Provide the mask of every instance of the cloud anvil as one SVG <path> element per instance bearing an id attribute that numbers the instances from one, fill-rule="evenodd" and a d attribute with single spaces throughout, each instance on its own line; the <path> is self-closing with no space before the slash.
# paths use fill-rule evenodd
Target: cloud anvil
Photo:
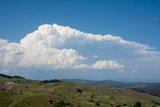
<path id="1" fill-rule="evenodd" d="M 62 26 L 55 24 L 52 25 L 48 24 L 40 25 L 37 30 L 31 33 L 22 38 L 19 43 L 11 42 L 6 41 L 8 40 L 0 39 L 0 63 L 1 63 L 0 67 L 2 70 L 1 72 L 5 71 L 6 69 L 11 71 L 16 69 L 16 70 L 25 68 L 26 69 L 40 69 L 42 68 L 48 70 L 52 70 L 59 69 L 68 70 L 72 69 L 81 70 L 105 70 L 122 71 L 126 69 L 132 71 L 135 69 L 142 69 L 144 65 L 150 64 L 151 62 L 155 62 L 160 63 L 158 59 L 160 59 L 160 52 L 154 50 L 154 48 L 144 44 L 129 41 L 125 40 L 118 36 L 114 36 L 109 34 L 107 35 L 96 35 L 79 31 L 74 29 L 67 26 Z M 127 66 L 127 62 L 137 67 L 136 68 Z M 139 66 L 138 63 L 141 63 L 142 66 Z M 155 67 L 159 67 L 156 64 Z"/>

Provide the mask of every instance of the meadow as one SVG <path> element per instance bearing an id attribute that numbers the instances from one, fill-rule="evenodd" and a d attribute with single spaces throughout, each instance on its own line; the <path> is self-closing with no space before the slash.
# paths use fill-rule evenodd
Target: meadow
<path id="1" fill-rule="evenodd" d="M 98 107 L 96 106 L 103 107 L 160 107 L 160 97 L 156 96 L 150 95 L 146 93 L 137 92 L 131 89 L 113 87 L 105 86 L 99 86 L 81 83 L 76 83 L 58 80 L 44 81 L 31 80 L 23 78 L 14 77 L 12 78 L 0 77 L 1 90 L 0 91 L 0 107 Z"/>

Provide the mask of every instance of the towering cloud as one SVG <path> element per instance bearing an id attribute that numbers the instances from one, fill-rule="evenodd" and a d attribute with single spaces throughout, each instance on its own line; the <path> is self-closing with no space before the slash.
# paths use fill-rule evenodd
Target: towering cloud
<path id="1" fill-rule="evenodd" d="M 126 69 L 132 71 L 132 69 L 142 69 L 144 64 L 149 64 L 153 62 L 160 63 L 159 58 L 160 60 L 160 52 L 154 50 L 154 48 L 147 45 L 129 41 L 125 40 L 118 36 L 106 35 L 96 35 L 82 32 L 78 30 L 73 29 L 69 27 L 60 26 L 56 24 L 50 25 L 46 24 L 38 27 L 38 29 L 32 33 L 30 33 L 20 40 L 20 43 L 9 42 L 6 40 L 0 39 L 0 69 L 2 69 L 1 73 L 6 70 L 13 71 L 11 70 L 28 69 L 32 69 L 36 70 L 41 69 L 51 70 L 51 71 L 56 69 L 63 70 L 106 70 L 104 71 L 110 70 L 117 71 Z M 142 66 L 136 65 L 140 63 L 142 64 Z M 155 67 L 159 67 L 156 64 Z M 130 66 L 127 65 L 130 64 Z"/>

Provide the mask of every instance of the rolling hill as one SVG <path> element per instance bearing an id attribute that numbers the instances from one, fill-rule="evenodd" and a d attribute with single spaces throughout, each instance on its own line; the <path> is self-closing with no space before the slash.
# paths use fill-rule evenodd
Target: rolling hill
<path id="1" fill-rule="evenodd" d="M 131 89 L 122 88 L 107 86 L 100 86 L 92 85 L 84 83 L 77 83 L 69 82 L 61 80 L 47 80 L 43 81 L 31 80 L 19 77 L 8 77 L 0 75 L 0 107 L 94 107 L 98 106 L 103 107 L 160 107 L 160 97 L 151 95 L 145 93 L 137 92 Z"/>
<path id="2" fill-rule="evenodd" d="M 160 97 L 160 90 L 159 92 L 160 88 L 160 82 L 124 82 L 120 81 L 106 80 L 96 81 L 90 80 L 74 79 L 65 79 L 65 81 L 73 82 L 78 83 L 85 83 L 94 85 L 105 86 L 117 87 L 122 88 L 126 88 L 134 90 L 139 92 L 146 93 L 153 95 L 158 96 Z"/>

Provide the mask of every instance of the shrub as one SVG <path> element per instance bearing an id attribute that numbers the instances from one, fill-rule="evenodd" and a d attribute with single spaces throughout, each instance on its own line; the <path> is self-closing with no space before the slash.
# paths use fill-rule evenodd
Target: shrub
<path id="1" fill-rule="evenodd" d="M 121 105 L 117 105 L 116 107 L 123 107 Z"/>
<path id="2" fill-rule="evenodd" d="M 96 102 L 95 104 L 96 106 L 100 106 L 100 103 Z"/>
<path id="3" fill-rule="evenodd" d="M 78 105 L 78 107 L 81 107 L 81 105 Z"/>
<path id="4" fill-rule="evenodd" d="M 115 98 L 116 97 L 112 96 L 111 95 L 110 100 L 114 100 Z"/>
<path id="5" fill-rule="evenodd" d="M 27 104 L 30 105 L 29 101 Z"/>
<path id="6" fill-rule="evenodd" d="M 58 107 L 69 106 L 70 104 L 71 103 L 67 103 L 63 101 L 59 101 L 57 102 L 56 102 L 55 106 Z"/>
<path id="7" fill-rule="evenodd" d="M 76 88 L 76 92 L 82 93 L 83 91 L 84 90 L 80 88 Z"/>
<path id="8" fill-rule="evenodd" d="M 50 102 L 48 103 L 53 104 L 53 101 L 51 100 L 48 101 Z"/>
<path id="9" fill-rule="evenodd" d="M 141 102 L 137 101 L 137 103 L 136 101 L 133 107 L 142 107 L 142 106 Z"/>

